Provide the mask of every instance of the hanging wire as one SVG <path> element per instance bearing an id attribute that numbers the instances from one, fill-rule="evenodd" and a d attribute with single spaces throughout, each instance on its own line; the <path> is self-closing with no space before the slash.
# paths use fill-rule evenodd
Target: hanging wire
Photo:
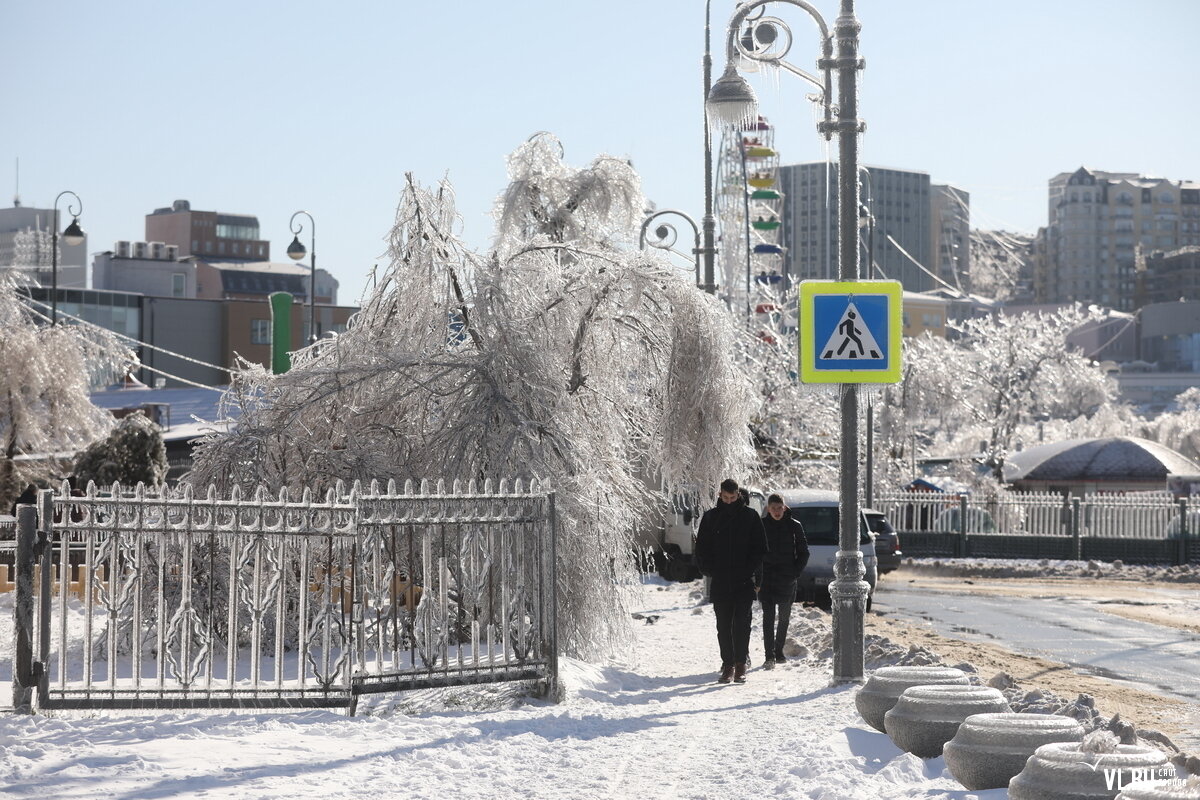
<path id="1" fill-rule="evenodd" d="M 149 371 L 194 387 L 208 390 L 220 393 L 224 393 L 225 389 L 198 383 L 151 366 L 139 363 L 140 368 L 145 369 Z M 76 321 L 83 325 L 90 326 L 109 333 L 116 333 L 94 323 L 75 317 L 59 310 L 59 315 Z M 26 307 L 28 312 L 50 323 L 51 318 L 35 309 Z M 131 337 L 121 337 L 128 339 Z M 46 304 L 39 303 L 41 306 Z M 223 371 L 230 372 L 228 369 Z M 202 364 L 205 362 L 196 362 Z"/>
<path id="2" fill-rule="evenodd" d="M 237 371 L 231 369 L 199 360 L 170 350 L 147 343 L 122 333 L 108 329 L 87 320 L 68 314 L 60 309 L 58 314 L 79 323 L 91 326 L 108 332 L 119 338 L 143 347 L 186 361 L 228 373 L 232 375 Z M 48 308 L 49 304 L 27 297 L 22 296 L 24 300 Z"/>

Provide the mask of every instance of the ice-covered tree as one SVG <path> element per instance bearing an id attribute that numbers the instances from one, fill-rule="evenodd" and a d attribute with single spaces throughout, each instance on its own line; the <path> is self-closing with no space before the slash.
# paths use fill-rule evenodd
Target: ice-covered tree
<path id="1" fill-rule="evenodd" d="M 113 423 L 112 415 L 92 404 L 89 398 L 90 381 L 103 375 L 121 374 L 134 357 L 109 334 L 99 329 L 64 325 L 51 327 L 40 323 L 10 282 L 0 282 L 0 396 L 0 509 L 7 510 L 27 485 L 62 477 L 54 453 L 74 452 L 106 433 Z M 16 460 L 23 454 L 41 458 Z"/>
<path id="2" fill-rule="evenodd" d="M 794 285 L 759 285 L 751 306 L 756 312 L 747 315 L 740 307 L 729 312 L 740 331 L 739 356 L 760 400 L 752 421 L 758 460 L 756 482 L 770 490 L 798 487 L 836 488 L 838 471 L 839 423 L 837 401 L 828 388 L 802 384 L 798 378 L 798 348 L 795 312 L 797 291 Z"/>
<path id="3" fill-rule="evenodd" d="M 325 488 L 338 479 L 536 477 L 550 479 L 558 496 L 561 632 L 567 652 L 593 657 L 611 652 L 625 641 L 627 630 L 620 586 L 632 563 L 634 527 L 656 495 L 646 489 L 649 476 L 661 476 L 668 485 L 714 486 L 722 477 L 744 473 L 752 459 L 747 425 L 755 400 L 736 356 L 736 333 L 720 306 L 658 255 L 631 249 L 644 202 L 636 173 L 622 160 L 603 156 L 582 170 L 565 165 L 556 139 L 539 135 L 509 157 L 510 183 L 498 202 L 496 239 L 488 253 L 474 253 L 455 236 L 456 215 L 449 185 L 426 191 L 408 175 L 390 237 L 390 263 L 345 333 L 294 354 L 292 371 L 275 377 L 253 367 L 238 374 L 230 399 L 244 406 L 238 425 L 200 446 L 190 482 Z"/>
<path id="4" fill-rule="evenodd" d="M 106 437 L 92 443 L 75 458 L 74 474 L 79 484 L 84 485 L 91 480 L 99 486 L 107 486 L 117 482 L 127 486 L 135 485 L 140 482 L 150 486 L 157 486 L 164 482 L 168 468 L 167 458 L 161 428 L 143 414 L 135 413 L 122 418 Z"/>
<path id="5" fill-rule="evenodd" d="M 1115 400 L 1115 384 L 1099 366 L 1067 343 L 1067 334 L 1097 317 L 1093 312 L 1070 307 L 1052 314 L 1001 315 L 964 321 L 960 340 L 951 340 L 927 335 L 906 341 L 904 382 L 890 393 L 899 405 L 888 413 L 885 422 L 889 442 L 906 442 L 914 436 L 963 452 L 971 452 L 984 442 L 983 456 L 996 480 L 1002 479 L 1005 460 L 1012 449 L 1022 425 L 1039 418 L 1071 420 L 1094 413 Z"/>
<path id="6" fill-rule="evenodd" d="M 1029 275 L 1030 269 L 1029 264 L 1032 256 L 1033 236 L 1000 230 L 970 230 L 970 285 L 973 293 L 1006 302 L 1014 295 L 1021 280 Z"/>
<path id="7" fill-rule="evenodd" d="M 1200 462 L 1200 387 L 1191 387 L 1175 398 L 1176 409 L 1162 414 L 1150 423 L 1145 424 L 1145 435 L 1179 452 L 1187 457 Z"/>

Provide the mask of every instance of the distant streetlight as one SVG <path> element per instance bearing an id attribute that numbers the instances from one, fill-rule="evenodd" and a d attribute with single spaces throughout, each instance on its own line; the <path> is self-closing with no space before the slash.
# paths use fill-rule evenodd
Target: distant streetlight
<path id="1" fill-rule="evenodd" d="M 293 241 L 286 250 L 288 256 L 296 261 L 303 259 L 308 252 L 298 238 L 303 229 L 302 223 L 296 223 L 296 216 L 303 215 L 308 218 L 310 225 L 310 236 L 311 252 L 310 265 L 309 300 L 310 312 L 309 316 L 310 330 L 309 343 L 315 342 L 317 338 L 315 319 L 315 223 L 312 216 L 307 211 L 301 210 L 294 213 L 289 222 L 289 227 L 294 236 Z"/>
<path id="2" fill-rule="evenodd" d="M 82 202 L 77 194 L 69 190 L 64 190 L 57 195 L 54 202 L 54 218 L 52 228 L 52 276 L 51 299 L 51 319 L 52 325 L 57 325 L 58 251 L 58 204 L 63 195 L 71 195 L 75 202 L 68 205 L 68 212 L 73 216 L 73 220 L 61 234 L 66 245 L 75 246 L 82 244 L 85 239 L 85 234 L 79 225 L 79 216 L 82 212 Z"/>
<path id="3" fill-rule="evenodd" d="M 639 245 L 644 248 L 648 244 L 654 248 L 671 250 L 678 234 L 670 223 L 662 223 L 654 229 L 655 239 L 647 241 L 646 233 L 651 221 L 662 215 L 674 214 L 685 219 L 696 232 L 693 251 L 695 264 L 697 286 L 710 294 L 716 293 L 714 259 L 716 251 L 715 242 L 715 220 L 713 208 L 712 147 L 711 137 L 712 133 L 709 123 L 709 100 L 712 88 L 711 71 L 711 0 L 705 0 L 705 40 L 703 65 L 704 182 L 705 186 L 704 213 L 702 221 L 702 235 L 693 218 L 680 211 L 666 209 L 652 215 L 643 223 Z"/>

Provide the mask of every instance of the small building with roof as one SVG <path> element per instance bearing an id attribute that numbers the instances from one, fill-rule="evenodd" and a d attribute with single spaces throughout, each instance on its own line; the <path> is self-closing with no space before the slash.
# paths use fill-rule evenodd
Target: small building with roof
<path id="1" fill-rule="evenodd" d="M 1168 475 L 1200 473 L 1200 465 L 1165 445 L 1138 437 L 1106 437 L 1067 440 L 1039 445 L 1009 455 L 1004 467 L 1005 481 L 1014 489 L 1021 491 L 1047 491 L 1075 495 L 1100 492 L 1119 493 L 1145 491 L 1165 491 L 1168 487 Z"/>

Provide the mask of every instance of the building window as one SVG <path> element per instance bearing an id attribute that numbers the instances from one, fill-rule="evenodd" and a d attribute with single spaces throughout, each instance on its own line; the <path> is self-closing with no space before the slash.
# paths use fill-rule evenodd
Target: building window
<path id="1" fill-rule="evenodd" d="M 182 298 L 186 296 L 186 275 L 183 273 L 174 273 L 172 276 L 172 296 L 178 298 Z"/>
<path id="2" fill-rule="evenodd" d="M 263 319 L 251 319 L 251 343 L 258 345 L 271 345 L 271 321 Z"/>
<path id="3" fill-rule="evenodd" d="M 191 246 L 191 250 L 194 252 L 198 250 L 198 241 L 196 240 L 192 240 Z"/>

